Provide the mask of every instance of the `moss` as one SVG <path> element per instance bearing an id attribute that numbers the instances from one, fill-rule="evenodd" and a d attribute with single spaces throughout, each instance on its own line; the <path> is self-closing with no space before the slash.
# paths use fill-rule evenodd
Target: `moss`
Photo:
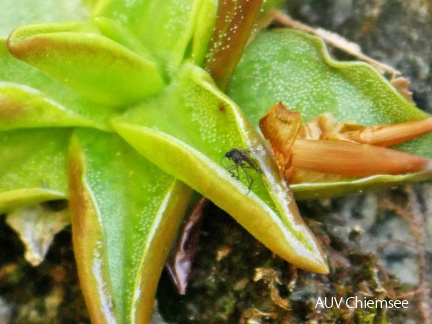
<path id="1" fill-rule="evenodd" d="M 0 314 L 0 321 L 5 320 L 9 317 L 11 323 L 50 323 L 54 322 L 71 323 L 75 322 L 88 323 L 89 319 L 79 285 L 73 255 L 70 228 L 57 235 L 47 255 L 46 260 L 37 267 L 33 267 L 24 260 L 24 248 L 17 235 L 6 224 L 2 215 L 0 221 L 1 254 L 0 259 L 0 295 L 4 303 L 4 309 Z"/>

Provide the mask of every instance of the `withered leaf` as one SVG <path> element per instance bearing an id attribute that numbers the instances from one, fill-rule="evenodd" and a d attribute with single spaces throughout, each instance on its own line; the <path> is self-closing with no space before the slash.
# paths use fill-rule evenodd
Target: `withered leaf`
<path id="1" fill-rule="evenodd" d="M 289 111 L 279 102 L 261 119 L 259 125 L 264 136 L 270 143 L 276 158 L 277 163 L 285 178 L 294 183 L 310 181 L 333 181 L 343 177 L 363 177 L 380 174 L 405 174 L 430 169 L 432 165 L 431 160 L 422 157 L 380 146 L 395 145 L 420 136 L 432 130 L 432 118 L 390 125 L 376 125 L 366 127 L 353 122 L 337 122 L 331 114 L 324 114 L 317 117 L 308 123 L 301 125 L 301 118 L 299 113 Z"/>
<path id="2" fill-rule="evenodd" d="M 259 126 L 264 136 L 271 144 L 274 155 L 279 168 L 283 173 L 291 167 L 292 155 L 292 147 L 302 124 L 301 116 L 299 112 L 287 110 L 280 101 L 270 109 L 270 110 L 264 117 L 260 119 Z"/>

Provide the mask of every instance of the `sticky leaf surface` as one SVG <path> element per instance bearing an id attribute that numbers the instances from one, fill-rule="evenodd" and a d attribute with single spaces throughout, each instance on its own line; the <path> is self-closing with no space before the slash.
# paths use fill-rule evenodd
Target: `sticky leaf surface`
<path id="1" fill-rule="evenodd" d="M 229 95 L 242 107 L 256 128 L 258 121 L 276 102 L 280 101 L 291 110 L 299 110 L 305 122 L 325 112 L 331 112 L 339 121 L 354 121 L 363 125 L 386 124 L 397 123 L 410 120 L 425 119 L 428 115 L 415 107 L 401 95 L 375 70 L 367 64 L 359 62 L 339 62 L 330 58 L 321 40 L 297 31 L 289 30 L 277 30 L 260 33 L 246 49 L 241 61 L 235 72 L 228 91 Z M 298 184 L 292 186 L 297 198 L 307 198 L 338 195 L 371 187 L 390 186 L 400 183 L 430 178 L 431 172 L 427 171 L 420 174 L 397 176 L 377 176 L 335 183 Z M 397 149 L 432 159 L 431 141 L 432 135 L 430 134 L 398 146 Z"/>
<path id="2" fill-rule="evenodd" d="M 213 82 L 202 69 L 188 64 L 183 68 L 173 86 L 160 96 L 127 113 L 114 122 L 114 127 L 119 133 L 123 137 L 142 154 L 168 173 L 179 179 L 214 202 L 229 213 L 258 239 L 279 255 L 302 268 L 319 272 L 326 272 L 327 268 L 320 248 L 301 218 L 290 190 L 279 176 L 279 173 L 262 140 L 249 124 L 238 107 L 216 88 Z M 232 177 L 221 161 L 225 154 L 234 148 L 247 151 L 260 168 L 248 171 L 253 180 L 250 192 L 247 186 L 244 169 L 237 170 L 238 179 Z M 160 107 L 165 107 L 162 115 Z"/>
<path id="3" fill-rule="evenodd" d="M 164 173 L 142 157 L 116 135 L 109 135 L 96 131 L 83 129 L 75 132 L 73 137 L 69 164 L 73 239 L 80 280 L 92 320 L 147 323 L 152 310 L 154 294 L 162 268 L 187 204 L 190 191 L 185 185 Z"/>

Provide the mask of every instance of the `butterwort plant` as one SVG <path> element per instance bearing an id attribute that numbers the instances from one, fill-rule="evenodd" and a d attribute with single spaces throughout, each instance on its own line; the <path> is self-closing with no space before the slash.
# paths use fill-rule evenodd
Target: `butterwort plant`
<path id="1" fill-rule="evenodd" d="M 25 219 L 24 223 L 44 219 L 45 228 L 61 227 L 70 222 L 80 283 L 92 323 L 148 323 L 152 312 L 155 292 L 164 263 L 194 191 L 214 202 L 276 254 L 299 268 L 324 274 L 329 272 L 326 257 L 318 241 L 303 221 L 296 206 L 295 199 L 338 195 L 365 189 L 431 178 L 430 162 L 407 172 L 297 182 L 291 189 L 287 181 L 279 146 L 265 140 L 259 129 L 259 121 L 277 101 L 300 113 L 305 122 L 323 113 L 332 113 L 338 121 L 350 120 L 362 125 L 393 124 L 427 119 L 428 115 L 416 108 L 373 68 L 364 63 L 338 62 L 330 59 L 321 40 L 300 32 L 282 29 L 257 31 L 256 24 L 279 2 L 194 0 L 176 1 L 169 0 L 147 1 L 106 0 L 74 2 L 54 0 L 32 4 L 30 11 L 25 1 L 14 1 L 1 13 L 0 86 L 0 211 L 12 219 Z M 432 158 L 430 134 L 396 147 L 400 151 L 427 159 Z M 68 200 L 68 210 L 60 222 L 57 211 L 31 209 L 29 221 L 29 206 L 57 200 Z M 231 157 L 234 167 L 221 163 L 223 157 Z M 280 130 L 274 122 L 266 128 Z M 296 134 L 285 138 L 290 144 Z"/>

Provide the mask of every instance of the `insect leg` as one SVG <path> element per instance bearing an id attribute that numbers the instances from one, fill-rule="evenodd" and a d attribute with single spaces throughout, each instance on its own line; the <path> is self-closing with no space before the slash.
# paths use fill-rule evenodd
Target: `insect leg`
<path id="1" fill-rule="evenodd" d="M 231 176 L 237 180 L 239 180 L 239 172 L 237 163 L 232 165 L 227 168 L 227 170 L 231 175 Z M 235 168 L 235 172 L 233 171 Z"/>
<path id="2" fill-rule="evenodd" d="M 241 167 L 245 174 L 248 182 L 248 190 L 247 195 L 250 192 L 252 185 L 254 181 L 250 174 L 248 173 L 247 169 L 255 169 L 254 167 L 247 165 L 243 163 L 242 162 Z"/>
<path id="3" fill-rule="evenodd" d="M 227 160 L 228 160 L 224 155 L 220 160 L 220 164 L 225 168 L 227 168 L 230 166 L 227 164 Z"/>

